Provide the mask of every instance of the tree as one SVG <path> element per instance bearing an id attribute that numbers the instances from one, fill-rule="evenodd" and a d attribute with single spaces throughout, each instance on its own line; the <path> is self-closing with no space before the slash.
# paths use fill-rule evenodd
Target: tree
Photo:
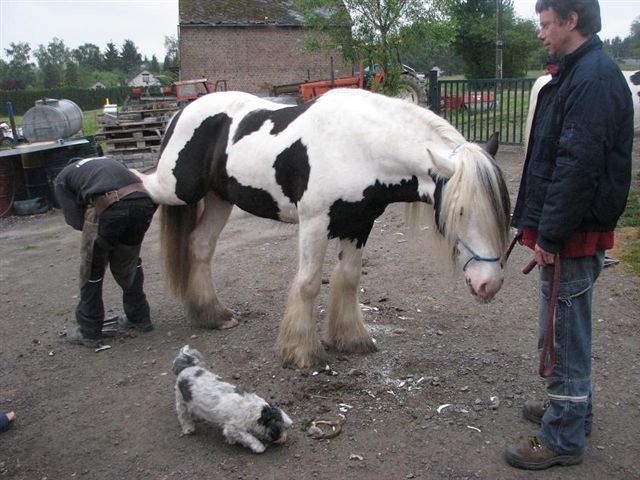
<path id="1" fill-rule="evenodd" d="M 469 78 L 491 78 L 495 77 L 496 29 L 496 0 L 467 0 L 456 2 L 452 12 L 457 26 L 457 32 L 454 47 L 456 53 L 462 57 L 464 64 L 464 73 Z M 536 27 L 533 21 L 520 19 L 515 14 L 511 0 L 501 0 L 503 24 L 503 75 L 507 77 L 524 76 L 533 56 L 539 48 L 539 43 L 536 38 Z"/>
<path id="2" fill-rule="evenodd" d="M 637 16 L 631 25 L 630 32 L 630 36 L 625 40 L 628 41 L 628 50 L 629 56 L 634 57 L 632 58 L 640 59 L 640 16 Z"/>
<path id="3" fill-rule="evenodd" d="M 103 65 L 103 59 L 99 46 L 89 43 L 85 43 L 72 51 L 72 56 L 75 60 L 80 68 L 84 68 L 101 69 Z"/>
<path id="4" fill-rule="evenodd" d="M 63 82 L 62 77 L 62 72 L 52 63 L 45 63 L 41 68 L 43 86 L 48 89 L 53 88 L 61 87 Z"/>
<path id="5" fill-rule="evenodd" d="M 115 45 L 111 42 L 108 42 L 105 51 L 103 55 L 103 68 L 107 71 L 112 71 L 118 69 L 120 66 L 120 56 L 118 51 Z"/>
<path id="6" fill-rule="evenodd" d="M 43 86 L 46 88 L 54 88 L 64 86 L 64 74 L 67 65 L 71 60 L 72 56 L 70 51 L 65 45 L 63 40 L 54 37 L 47 46 L 39 45 L 34 54 L 37 59 L 42 77 Z"/>
<path id="7" fill-rule="evenodd" d="M 149 70 L 153 73 L 160 73 L 160 66 L 157 58 L 155 54 L 152 57 L 151 61 L 149 63 Z"/>
<path id="8" fill-rule="evenodd" d="M 64 75 L 65 85 L 72 87 L 78 86 L 79 80 L 79 76 L 78 67 L 75 62 L 70 62 L 66 65 L 66 69 Z"/>
<path id="9" fill-rule="evenodd" d="M 120 65 L 121 69 L 128 73 L 134 73 L 135 71 L 139 70 L 142 62 L 142 57 L 132 40 L 126 39 L 123 44 L 120 56 Z"/>
<path id="10" fill-rule="evenodd" d="M 166 54 L 163 63 L 163 70 L 170 81 L 174 81 L 178 78 L 180 62 L 179 49 L 178 42 L 175 36 L 165 36 L 164 46 L 165 44 Z"/>
<path id="11" fill-rule="evenodd" d="M 5 53 L 10 62 L 4 62 L 0 71 L 0 88 L 4 90 L 21 90 L 35 83 L 35 64 L 30 61 L 30 56 L 31 48 L 28 43 L 15 43 L 11 42 L 8 49 L 5 49 Z"/>
<path id="12" fill-rule="evenodd" d="M 339 46 L 347 60 L 355 60 L 358 55 L 382 66 L 385 72 L 384 88 L 392 92 L 397 84 L 399 69 L 398 51 L 432 40 L 434 44 L 442 45 L 442 33 L 451 27 L 446 12 L 452 1 L 446 0 L 345 0 L 341 2 L 334 0 L 294 0 L 294 5 L 303 15 L 312 35 L 316 36 L 315 47 L 323 47 L 319 37 L 324 36 L 330 39 L 323 46 Z M 308 44 L 313 48 L 314 42 Z"/>

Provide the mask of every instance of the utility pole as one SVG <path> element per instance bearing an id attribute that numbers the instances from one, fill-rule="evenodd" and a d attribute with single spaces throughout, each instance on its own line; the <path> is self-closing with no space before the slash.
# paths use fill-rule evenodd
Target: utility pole
<path id="1" fill-rule="evenodd" d="M 502 0 L 496 0 L 496 79 L 503 79 L 503 30 L 502 7 Z"/>

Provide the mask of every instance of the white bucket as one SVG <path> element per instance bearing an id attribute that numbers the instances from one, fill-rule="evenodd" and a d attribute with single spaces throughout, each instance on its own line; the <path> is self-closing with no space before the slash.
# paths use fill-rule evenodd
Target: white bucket
<path id="1" fill-rule="evenodd" d="M 105 104 L 103 107 L 103 113 L 116 114 L 117 114 L 117 110 L 118 106 L 117 104 Z"/>

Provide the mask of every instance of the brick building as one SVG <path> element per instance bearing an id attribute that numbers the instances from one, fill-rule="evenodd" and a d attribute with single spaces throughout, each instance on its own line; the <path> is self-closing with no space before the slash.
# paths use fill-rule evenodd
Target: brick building
<path id="1" fill-rule="evenodd" d="M 351 75 L 352 67 L 343 63 L 340 53 L 306 52 L 301 49 L 301 41 L 306 29 L 303 19 L 288 0 L 179 0 L 179 26 L 180 78 L 187 79 L 206 77 L 211 81 L 226 79 L 229 90 L 239 90 L 261 95 L 269 95 L 273 86 L 313 80 L 330 78 L 332 56 L 334 60 L 335 77 Z"/>

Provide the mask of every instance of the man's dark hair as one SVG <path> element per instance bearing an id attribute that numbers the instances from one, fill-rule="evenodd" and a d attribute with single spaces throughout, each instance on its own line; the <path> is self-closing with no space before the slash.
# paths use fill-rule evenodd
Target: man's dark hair
<path id="1" fill-rule="evenodd" d="M 600 31 L 601 29 L 601 20 L 599 4 L 597 0 L 536 0 L 535 10 L 538 14 L 547 9 L 552 9 L 562 21 L 567 21 L 571 12 L 576 12 L 578 16 L 578 20 L 577 29 L 583 36 L 587 37 Z"/>

